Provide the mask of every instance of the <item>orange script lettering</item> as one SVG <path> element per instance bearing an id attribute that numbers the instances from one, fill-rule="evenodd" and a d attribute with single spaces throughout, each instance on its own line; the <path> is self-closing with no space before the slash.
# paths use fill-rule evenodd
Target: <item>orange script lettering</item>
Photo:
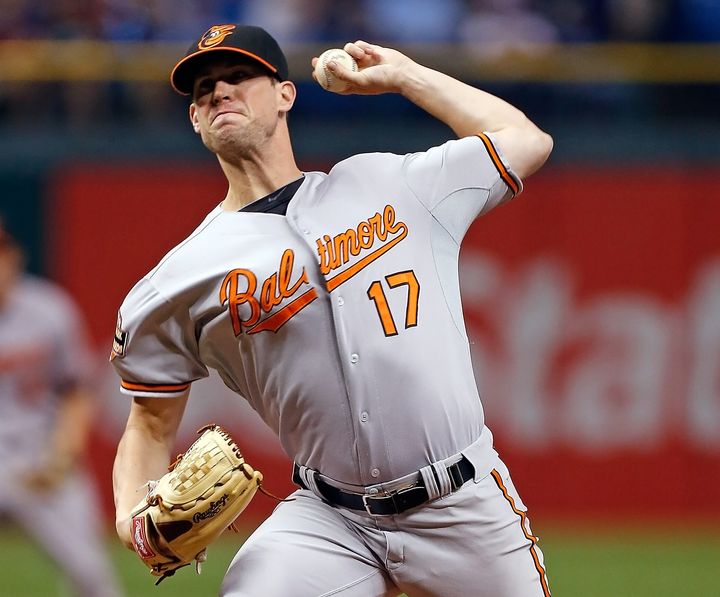
<path id="1" fill-rule="evenodd" d="M 304 268 L 299 278 L 293 284 L 292 275 L 294 263 L 294 254 L 292 250 L 286 249 L 281 257 L 279 270 L 263 281 L 260 289 L 259 296 L 255 296 L 258 285 L 258 278 L 251 270 L 241 268 L 233 270 L 226 275 L 222 283 L 219 296 L 222 306 L 227 303 L 235 335 L 241 335 L 243 328 L 250 329 L 257 325 L 263 312 L 268 313 L 285 299 L 292 297 L 303 284 L 309 284 L 307 274 Z M 245 319 L 241 318 L 239 310 L 243 304 L 248 304 L 250 308 L 250 315 Z M 284 318 L 283 323 L 288 320 Z"/>
<path id="2" fill-rule="evenodd" d="M 366 220 L 359 223 L 356 229 L 349 229 L 332 237 L 325 235 L 316 241 L 321 273 L 325 275 L 347 263 L 351 256 L 355 257 L 359 255 L 363 249 L 371 249 L 376 241 L 385 242 L 389 236 L 399 232 L 404 237 L 407 232 L 407 225 L 401 221 L 395 222 L 395 209 L 390 205 L 386 205 L 382 214 L 376 213 Z"/>

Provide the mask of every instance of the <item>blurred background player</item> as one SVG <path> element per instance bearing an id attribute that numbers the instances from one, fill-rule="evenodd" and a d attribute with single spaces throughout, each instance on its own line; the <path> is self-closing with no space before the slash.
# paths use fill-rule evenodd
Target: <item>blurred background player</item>
<path id="1" fill-rule="evenodd" d="M 22 527 L 60 567 L 72 586 L 72 594 L 84 597 L 116 597 L 121 594 L 103 544 L 104 532 L 94 487 L 82 465 L 92 416 L 92 396 L 85 387 L 91 363 L 85 340 L 84 326 L 80 314 L 67 294 L 50 282 L 24 274 L 24 254 L 0 218 L 0 455 L 3 465 L 0 469 L 0 515 L 8 517 Z"/>

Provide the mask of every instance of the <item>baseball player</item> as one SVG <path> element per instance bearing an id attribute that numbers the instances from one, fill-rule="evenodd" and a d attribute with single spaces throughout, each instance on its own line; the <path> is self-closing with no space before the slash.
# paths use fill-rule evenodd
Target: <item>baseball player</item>
<path id="1" fill-rule="evenodd" d="M 295 461 L 294 479 L 299 487 L 246 541 L 227 570 L 220 593 L 227 596 L 366 596 L 374 595 L 527 597 L 550 595 L 542 555 L 529 525 L 525 507 L 493 445 L 476 387 L 460 302 L 458 258 L 462 238 L 474 219 L 522 192 L 521 180 L 540 168 L 551 151 L 552 140 L 517 109 L 498 98 L 417 63 L 395 50 L 359 41 L 344 46 L 360 67 L 356 73 L 332 61 L 327 67 L 357 94 L 399 93 L 453 129 L 458 138 L 426 151 L 407 155 L 371 153 L 348 158 L 326 173 L 301 171 L 294 160 L 287 120 L 296 95 L 284 55 L 273 38 L 261 28 L 229 24 L 212 27 L 193 44 L 171 73 L 172 87 L 190 97 L 190 124 L 217 158 L 228 181 L 228 193 L 202 223 L 131 290 L 120 309 L 112 356 L 124 393 L 134 396 L 126 428 L 118 448 L 114 472 L 118 534 L 131 547 L 129 513 L 144 495 L 146 482 L 164 474 L 192 384 L 214 368 L 230 388 L 246 399 L 278 436 L 286 453 Z"/>
<path id="2" fill-rule="evenodd" d="M 0 514 L 9 516 L 27 531 L 56 562 L 72 583 L 74 595 L 86 597 L 117 597 L 120 592 L 104 548 L 104 531 L 93 486 L 88 475 L 79 464 L 85 448 L 90 424 L 92 399 L 83 385 L 88 373 L 88 357 L 81 318 L 70 298 L 60 289 L 47 281 L 21 274 L 23 262 L 21 249 L 0 222 L 0 461 Z"/>

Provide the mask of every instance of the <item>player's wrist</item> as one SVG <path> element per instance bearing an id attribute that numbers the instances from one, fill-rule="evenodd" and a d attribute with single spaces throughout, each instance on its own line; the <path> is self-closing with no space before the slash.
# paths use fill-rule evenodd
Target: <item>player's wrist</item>
<path id="1" fill-rule="evenodd" d="M 397 70 L 395 85 L 396 85 L 396 92 L 402 95 L 409 100 L 415 102 L 417 97 L 421 97 L 428 92 L 432 82 L 432 78 L 430 74 L 432 70 L 424 66 L 413 61 L 409 60 L 407 65 Z"/>
<path id="2" fill-rule="evenodd" d="M 128 549 L 133 550 L 133 548 L 131 537 L 131 518 L 128 516 L 117 516 L 115 522 L 116 532 L 122 544 Z"/>

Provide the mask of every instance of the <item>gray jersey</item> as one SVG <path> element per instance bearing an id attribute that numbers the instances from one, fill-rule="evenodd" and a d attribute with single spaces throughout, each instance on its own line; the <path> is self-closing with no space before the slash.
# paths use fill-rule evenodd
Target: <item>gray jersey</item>
<path id="1" fill-rule="evenodd" d="M 40 467 L 47 466 L 55 455 L 49 452 L 57 422 L 58 401 L 77 384 L 86 385 L 92 372 L 92 361 L 81 314 L 66 292 L 54 284 L 31 276 L 25 276 L 17 282 L 0 310 L 0 457 L 4 465 L 0 468 L 0 515 L 9 517 L 29 533 L 57 563 L 72 583 L 74 594 L 113 597 L 122 595 L 105 550 L 101 512 L 91 478 L 82 470 L 71 471 L 50 493 L 41 493 L 28 488 L 23 482 L 24 476 Z"/>
<path id="2" fill-rule="evenodd" d="M 521 191 L 521 185 L 497 153 L 488 134 L 451 141 L 429 151 L 404 156 L 378 153 L 358 155 L 341 162 L 327 174 L 310 171 L 288 207 L 287 216 L 213 210 L 198 228 L 130 291 L 120 310 L 112 360 L 122 379 L 122 392 L 139 396 L 178 396 L 212 367 L 230 388 L 246 399 L 279 437 L 288 456 L 345 484 L 369 485 L 397 478 L 477 444 L 482 452 L 474 456 L 475 469 L 491 469 L 492 448 L 474 378 L 461 307 L 458 273 L 459 244 L 471 223 L 478 216 Z"/>
<path id="3" fill-rule="evenodd" d="M 71 385 L 88 380 L 90 358 L 82 320 L 74 304 L 63 290 L 49 282 L 26 275 L 17 283 L 0 311 L 0 457 L 5 464 L 5 469 L 19 470 L 38 464 L 37 460 L 46 456 L 44 450 L 38 448 L 38 441 L 49 441 L 55 422 L 56 409 L 61 395 Z"/>

